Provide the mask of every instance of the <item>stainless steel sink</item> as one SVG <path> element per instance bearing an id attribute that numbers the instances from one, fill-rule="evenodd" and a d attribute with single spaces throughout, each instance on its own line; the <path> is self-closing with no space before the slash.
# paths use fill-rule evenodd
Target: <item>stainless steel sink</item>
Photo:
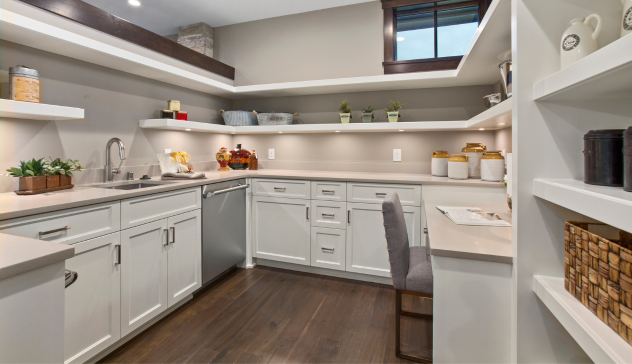
<path id="1" fill-rule="evenodd" d="M 116 184 L 114 185 L 110 184 L 106 184 L 89 186 L 87 187 L 98 188 L 110 189 L 123 190 L 131 190 L 147 188 L 160 186 L 164 185 L 171 184 L 171 182 L 131 182 L 133 183 Z"/>

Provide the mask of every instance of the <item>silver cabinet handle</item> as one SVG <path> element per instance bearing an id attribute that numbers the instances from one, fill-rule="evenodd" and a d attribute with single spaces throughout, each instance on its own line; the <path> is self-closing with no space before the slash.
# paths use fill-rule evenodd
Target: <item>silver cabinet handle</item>
<path id="1" fill-rule="evenodd" d="M 74 271 L 66 270 L 65 271 L 65 288 L 67 288 L 75 282 L 78 278 L 78 273 Z"/>
<path id="2" fill-rule="evenodd" d="M 424 234 L 428 234 L 428 228 L 426 227 L 425 226 L 423 230 Z"/>
<path id="3" fill-rule="evenodd" d="M 116 260 L 115 265 L 120 265 L 121 263 L 121 245 L 119 244 L 117 245 L 115 245 L 115 247 L 117 250 L 117 262 Z"/>
<path id="4" fill-rule="evenodd" d="M 287 189 L 286 188 L 282 187 L 274 187 L 274 188 L 275 191 L 279 191 L 283 192 Z"/>
<path id="5" fill-rule="evenodd" d="M 334 248 L 328 248 L 322 247 L 321 249 L 324 251 L 334 252 Z"/>
<path id="6" fill-rule="evenodd" d="M 336 192 L 333 190 L 322 190 L 322 193 L 325 194 L 333 194 Z"/>
<path id="7" fill-rule="evenodd" d="M 376 196 L 386 196 L 386 193 L 382 193 L 378 192 L 377 191 Z"/>
<path id="8" fill-rule="evenodd" d="M 206 199 L 213 196 L 222 194 L 247 188 L 251 185 L 247 184 L 245 185 L 241 185 L 221 190 L 208 192 L 208 191 L 203 193 L 203 198 Z"/>
<path id="9" fill-rule="evenodd" d="M 309 219 L 309 207 L 310 206 L 306 207 L 306 217 L 308 221 Z"/>
<path id="10" fill-rule="evenodd" d="M 172 239 L 171 244 L 175 244 L 176 236 L 175 227 L 170 227 L 170 228 L 172 235 Z"/>
<path id="11" fill-rule="evenodd" d="M 162 245 L 167 246 L 169 245 L 169 229 L 164 229 L 164 231 L 166 234 L 166 243 Z"/>
<path id="12" fill-rule="evenodd" d="M 44 235 L 46 235 L 58 232 L 65 231 L 72 229 L 72 226 L 66 226 L 64 227 L 52 230 L 41 232 L 39 232 L 40 237 Z"/>
<path id="13" fill-rule="evenodd" d="M 329 217 L 333 218 L 334 216 L 334 214 L 330 214 L 322 213 L 322 216 L 325 217 Z"/>
<path id="14" fill-rule="evenodd" d="M 350 224 L 350 215 L 351 211 L 349 209 L 348 211 L 348 215 L 347 213 L 348 217 L 347 215 L 348 224 Z"/>

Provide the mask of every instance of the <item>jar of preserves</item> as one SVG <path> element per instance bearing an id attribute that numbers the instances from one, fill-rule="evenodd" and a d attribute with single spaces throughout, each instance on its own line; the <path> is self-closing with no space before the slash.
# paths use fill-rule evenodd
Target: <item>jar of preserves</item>
<path id="1" fill-rule="evenodd" d="M 218 171 L 230 171 L 231 169 L 227 167 L 229 163 L 231 156 L 226 147 L 222 147 L 216 155 L 216 159 L 219 164 L 220 164 L 220 169 L 219 167 Z"/>
<path id="2" fill-rule="evenodd" d="M 249 157 L 249 162 L 248 169 L 251 170 L 258 170 L 258 157 L 254 149 Z"/>
<path id="3" fill-rule="evenodd" d="M 244 170 L 248 168 L 249 160 L 251 154 L 247 149 L 242 149 L 241 144 L 237 144 L 236 148 L 230 152 L 231 158 L 229 163 L 229 167 L 236 170 Z"/>
<path id="4" fill-rule="evenodd" d="M 38 71 L 34 69 L 20 65 L 18 66 L 9 68 L 9 84 L 11 100 L 27 102 L 40 103 L 41 94 L 40 85 L 40 76 Z"/>

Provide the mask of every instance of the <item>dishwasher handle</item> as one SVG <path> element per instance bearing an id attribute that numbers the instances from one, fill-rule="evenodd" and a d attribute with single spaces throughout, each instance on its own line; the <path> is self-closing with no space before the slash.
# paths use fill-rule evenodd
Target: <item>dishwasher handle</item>
<path id="1" fill-rule="evenodd" d="M 209 192 L 204 192 L 203 194 L 203 198 L 206 199 L 209 197 L 239 190 L 245 189 L 251 186 L 249 184 L 243 185 L 240 184 L 239 186 L 229 188 L 221 190 Z"/>
<path id="2" fill-rule="evenodd" d="M 74 271 L 66 270 L 65 271 L 65 288 L 67 288 L 71 285 L 76 281 L 78 277 L 78 273 Z"/>

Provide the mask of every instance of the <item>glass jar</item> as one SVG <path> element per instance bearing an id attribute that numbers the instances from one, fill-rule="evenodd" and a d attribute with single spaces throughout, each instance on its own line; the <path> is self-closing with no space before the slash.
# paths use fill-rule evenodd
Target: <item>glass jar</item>
<path id="1" fill-rule="evenodd" d="M 248 168 L 249 158 L 251 154 L 248 150 L 241 148 L 241 144 L 238 144 L 236 148 L 230 152 L 231 158 L 229 163 L 229 167 L 236 170 L 244 170 Z"/>
<path id="2" fill-rule="evenodd" d="M 254 149 L 249 157 L 249 161 L 248 168 L 250 170 L 258 170 L 258 157 Z"/>
<path id="3" fill-rule="evenodd" d="M 18 66 L 9 68 L 9 84 L 11 100 L 27 102 L 40 103 L 41 94 L 40 87 L 40 76 L 37 70 L 24 66 L 20 65 Z"/>

